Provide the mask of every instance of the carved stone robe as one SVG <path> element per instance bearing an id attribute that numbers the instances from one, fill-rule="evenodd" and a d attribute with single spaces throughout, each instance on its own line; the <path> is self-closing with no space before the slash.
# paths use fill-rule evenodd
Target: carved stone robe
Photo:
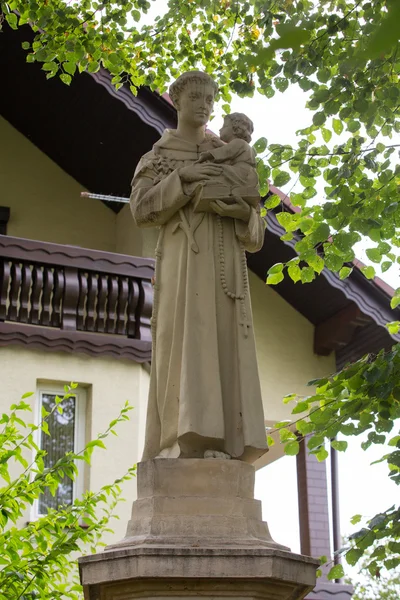
<path id="1" fill-rule="evenodd" d="M 251 463 L 266 451 L 266 438 L 247 277 L 245 250 L 255 253 L 263 244 L 264 224 L 257 210 L 252 208 L 249 223 L 229 218 L 222 218 L 213 213 L 194 213 L 190 195 L 185 195 L 177 169 L 194 163 L 202 152 L 214 149 L 216 139 L 208 136 L 200 146 L 178 137 L 175 131 L 166 130 L 151 152 L 143 156 L 137 168 L 132 182 L 131 209 L 138 227 L 160 227 L 157 249 L 152 325 L 153 347 L 145 445 L 143 461 L 161 455 L 172 457 L 201 457 L 206 449 L 220 450 Z"/>

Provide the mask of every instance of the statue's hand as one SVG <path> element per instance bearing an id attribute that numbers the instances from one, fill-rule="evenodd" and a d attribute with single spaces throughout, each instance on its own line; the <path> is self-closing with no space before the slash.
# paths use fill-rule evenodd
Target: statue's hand
<path id="1" fill-rule="evenodd" d="M 222 171 L 222 167 L 210 164 L 196 164 L 196 165 L 184 167 L 179 169 L 178 173 L 182 182 L 189 183 L 207 180 L 214 178 L 218 178 Z"/>
<path id="2" fill-rule="evenodd" d="M 206 161 L 214 159 L 213 158 L 213 156 L 211 152 L 202 152 L 199 156 L 197 163 L 202 163 Z"/>
<path id="3" fill-rule="evenodd" d="M 241 220 L 248 224 L 249 218 L 250 220 L 251 209 L 249 205 L 239 196 L 234 196 L 235 200 L 236 200 L 235 204 L 228 204 L 224 202 L 219 200 L 213 201 L 210 204 L 212 208 L 215 213 L 222 217 L 229 217 Z"/>

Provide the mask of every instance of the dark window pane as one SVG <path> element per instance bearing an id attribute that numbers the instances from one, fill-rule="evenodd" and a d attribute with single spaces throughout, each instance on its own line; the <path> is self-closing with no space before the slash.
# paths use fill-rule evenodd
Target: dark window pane
<path id="1" fill-rule="evenodd" d="M 75 421 L 76 417 L 76 398 L 72 397 L 62 401 L 63 412 L 61 415 L 56 409 L 48 419 L 48 423 L 50 436 L 41 431 L 41 437 L 40 446 L 47 454 L 44 459 L 45 467 L 48 468 L 52 466 L 68 452 L 74 452 Z M 48 491 L 41 495 L 39 499 L 39 514 L 46 514 L 49 508 L 57 509 L 60 505 L 70 505 L 73 500 L 73 483 L 69 478 L 65 477 L 59 484 L 55 496 Z M 43 393 L 41 397 L 42 401 L 42 405 L 49 413 L 54 409 L 56 394 Z"/>

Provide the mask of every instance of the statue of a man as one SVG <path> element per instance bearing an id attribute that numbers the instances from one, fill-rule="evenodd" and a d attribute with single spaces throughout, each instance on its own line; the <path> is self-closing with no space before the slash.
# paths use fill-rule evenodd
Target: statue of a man
<path id="1" fill-rule="evenodd" d="M 223 165 L 199 161 L 200 155 L 225 144 L 217 136 L 206 133 L 206 125 L 212 112 L 217 85 L 209 75 L 198 71 L 183 73 L 170 87 L 170 96 L 178 112 L 178 126 L 176 130 L 167 130 L 149 153 L 143 156 L 136 170 L 132 183 L 131 206 L 135 221 L 139 227 L 158 227 L 160 231 L 156 251 L 156 265 L 152 324 L 153 348 L 145 444 L 143 459 L 184 457 L 191 458 L 235 458 L 252 463 L 267 450 L 263 411 L 254 337 L 245 251 L 255 252 L 262 247 L 264 235 L 264 223 L 259 214 L 259 210 L 238 196 L 233 203 L 225 203 L 217 198 L 209 200 L 213 211 L 194 212 L 193 205 L 205 184 L 221 183 Z"/>

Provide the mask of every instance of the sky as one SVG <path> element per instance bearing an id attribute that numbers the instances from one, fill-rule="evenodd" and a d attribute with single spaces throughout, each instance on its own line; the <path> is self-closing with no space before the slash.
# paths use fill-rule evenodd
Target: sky
<path id="1" fill-rule="evenodd" d="M 349 447 L 345 453 L 339 453 L 339 480 L 341 533 L 346 536 L 361 526 L 352 526 L 349 521 L 354 514 L 361 514 L 366 517 L 370 517 L 398 502 L 400 494 L 397 486 L 387 476 L 388 469 L 384 464 L 372 466 L 369 464 L 385 453 L 384 447 L 374 447 L 364 452 L 360 446 L 362 439 L 349 440 Z M 255 494 L 262 502 L 264 520 L 268 522 L 272 537 L 278 542 L 288 546 L 295 552 L 300 552 L 298 516 L 296 463 L 295 457 L 283 457 L 257 472 Z M 271 100 L 255 92 L 253 98 L 234 98 L 231 104 L 231 112 L 244 112 L 253 120 L 255 128 L 252 142 L 262 137 L 266 137 L 269 143 L 296 144 L 296 131 L 311 125 L 313 112 L 306 108 L 307 94 L 296 86 L 291 86 L 283 93 L 277 91 Z M 395 288 L 400 286 L 400 267 L 398 264 L 379 276 Z M 221 102 L 215 107 L 214 118 L 210 124 L 210 129 L 217 133 L 223 124 Z M 155 14 L 160 14 L 166 5 L 166 0 L 156 0 L 145 21 L 151 22 Z M 366 264 L 371 264 L 365 254 L 365 248 L 375 244 L 362 242 L 357 247 L 357 257 Z M 356 571 L 344 565 L 346 570 L 354 576 Z M 293 183 L 289 183 L 282 191 L 288 192 Z M 391 143 L 400 143 L 400 135 L 398 140 L 391 140 Z M 326 467 L 329 474 L 329 459 Z M 333 138 L 331 144 L 338 141 Z M 296 392 L 289 389 L 287 393 Z"/>

